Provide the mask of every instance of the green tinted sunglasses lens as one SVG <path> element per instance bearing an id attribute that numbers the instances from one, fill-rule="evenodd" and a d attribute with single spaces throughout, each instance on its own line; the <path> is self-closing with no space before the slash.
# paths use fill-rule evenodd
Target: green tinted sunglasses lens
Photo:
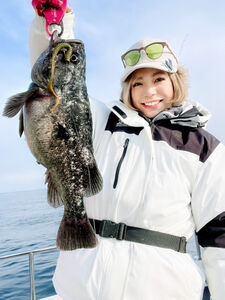
<path id="1" fill-rule="evenodd" d="M 135 63 L 136 65 L 140 57 L 140 55 L 139 51 L 135 50 L 129 52 L 125 55 L 124 60 L 126 64 L 126 65 L 131 66 L 135 65 Z"/>
<path id="2" fill-rule="evenodd" d="M 149 58 L 152 59 L 156 59 L 160 57 L 162 55 L 163 51 L 163 45 L 161 44 L 151 44 L 153 45 L 149 45 L 146 49 L 146 52 Z"/>

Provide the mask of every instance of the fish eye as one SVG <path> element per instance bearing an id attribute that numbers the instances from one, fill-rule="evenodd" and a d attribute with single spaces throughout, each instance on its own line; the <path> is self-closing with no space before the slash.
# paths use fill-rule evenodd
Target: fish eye
<path id="1" fill-rule="evenodd" d="M 78 61 L 78 57 L 76 53 L 73 53 L 71 56 L 70 61 L 74 63 Z"/>

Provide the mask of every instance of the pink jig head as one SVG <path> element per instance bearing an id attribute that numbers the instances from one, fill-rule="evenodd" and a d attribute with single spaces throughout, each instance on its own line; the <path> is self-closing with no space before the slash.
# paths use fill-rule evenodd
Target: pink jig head
<path id="1" fill-rule="evenodd" d="M 64 14 L 67 6 L 67 0 L 32 0 L 32 5 L 37 12 L 38 16 L 44 16 L 46 20 L 46 31 L 50 37 L 52 35 L 49 31 L 49 26 L 53 24 L 55 24 L 60 25 L 61 29 L 59 36 L 61 35 L 63 31 L 62 20 Z"/>

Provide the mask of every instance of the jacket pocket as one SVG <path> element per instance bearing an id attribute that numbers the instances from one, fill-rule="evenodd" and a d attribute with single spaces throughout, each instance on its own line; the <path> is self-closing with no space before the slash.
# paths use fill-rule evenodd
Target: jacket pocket
<path id="1" fill-rule="evenodd" d="M 120 169 L 122 165 L 124 159 L 126 155 L 127 150 L 129 142 L 129 141 L 128 137 L 125 141 L 125 142 L 123 146 L 124 149 L 123 150 L 122 155 L 119 161 L 116 169 L 114 182 L 113 184 L 113 188 L 115 189 L 117 185 L 119 176 Z"/>

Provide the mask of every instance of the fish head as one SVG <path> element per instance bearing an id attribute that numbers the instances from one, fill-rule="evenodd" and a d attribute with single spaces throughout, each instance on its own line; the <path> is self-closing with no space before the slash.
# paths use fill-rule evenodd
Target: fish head
<path id="1" fill-rule="evenodd" d="M 62 90 L 65 86 L 72 85 L 86 81 L 85 80 L 85 75 L 86 63 L 84 45 L 82 41 L 78 40 L 64 40 L 57 38 L 55 40 L 51 40 L 49 46 L 39 57 L 33 67 L 31 75 L 32 81 L 40 87 L 47 89 L 48 84 L 51 78 L 53 82 L 52 84 L 54 89 L 58 90 Z"/>
<path id="2" fill-rule="evenodd" d="M 86 62 L 85 55 L 84 44 L 79 40 L 66 40 L 63 42 L 58 42 L 54 48 L 55 50 L 58 46 L 62 46 L 56 57 L 55 63 L 54 78 L 53 86 L 57 89 L 61 89 L 62 90 L 65 86 L 68 90 L 72 86 L 83 86 L 85 81 Z M 63 47 L 64 44 L 70 46 L 72 51 L 67 61 L 66 59 L 67 55 L 68 55 L 69 49 L 68 47 Z"/>

